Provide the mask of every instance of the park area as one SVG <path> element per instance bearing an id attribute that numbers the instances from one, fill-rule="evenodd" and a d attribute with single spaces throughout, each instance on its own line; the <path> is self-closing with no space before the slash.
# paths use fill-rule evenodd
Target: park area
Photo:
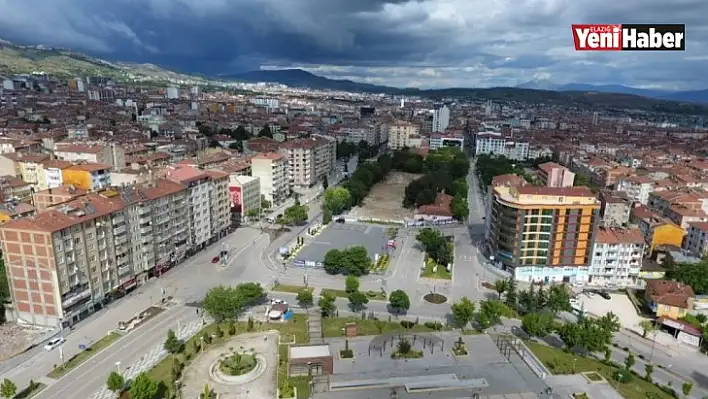
<path id="1" fill-rule="evenodd" d="M 403 220 L 407 218 L 413 218 L 414 213 L 413 210 L 404 208 L 402 205 L 406 187 L 413 181 L 423 175 L 419 174 L 407 173 L 395 171 L 391 171 L 384 181 L 380 182 L 373 186 L 363 205 L 353 208 L 349 213 L 349 217 L 361 220 Z"/>
<path id="2" fill-rule="evenodd" d="M 350 223 L 341 224 L 337 223 L 331 223 L 315 238 L 301 250 L 300 250 L 295 258 L 295 264 L 303 264 L 308 261 L 313 262 L 323 262 L 328 251 L 334 249 L 343 250 L 349 247 L 358 246 L 363 246 L 366 250 L 370 259 L 373 261 L 376 253 L 381 255 L 385 253 L 389 235 L 386 226 L 369 225 Z"/>

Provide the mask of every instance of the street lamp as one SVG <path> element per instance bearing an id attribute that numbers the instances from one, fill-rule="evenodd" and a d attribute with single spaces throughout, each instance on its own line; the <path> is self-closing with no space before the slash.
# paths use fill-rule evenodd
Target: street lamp
<path id="1" fill-rule="evenodd" d="M 622 379 L 623 375 L 620 373 L 619 373 L 615 376 L 617 376 L 616 380 L 617 380 L 616 389 L 618 392 L 619 388 L 619 384 L 621 379 Z"/>
<path id="2" fill-rule="evenodd" d="M 117 372 L 120 374 L 121 370 L 121 368 L 120 370 L 121 363 L 120 361 L 116 361 L 115 364 Z"/>

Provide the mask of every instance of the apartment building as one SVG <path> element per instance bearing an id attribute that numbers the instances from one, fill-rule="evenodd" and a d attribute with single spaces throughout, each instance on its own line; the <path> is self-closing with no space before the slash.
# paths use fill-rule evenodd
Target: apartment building
<path id="1" fill-rule="evenodd" d="M 10 222 L 0 228 L 3 252 L 13 304 L 18 319 L 30 324 L 49 326 L 68 325 L 92 313 L 95 308 L 100 308 L 107 295 L 120 286 L 112 236 L 120 227 L 112 225 L 111 215 L 121 208 L 121 204 L 101 197 L 97 194 L 89 194 L 47 212 L 41 213 L 34 219 L 19 219 Z"/>
<path id="2" fill-rule="evenodd" d="M 218 170 L 209 170 L 205 172 L 209 177 L 209 198 L 211 222 L 211 236 L 213 242 L 227 234 L 228 230 L 231 225 L 231 207 L 229 185 L 229 174 Z"/>
<path id="3" fill-rule="evenodd" d="M 260 214 L 261 208 L 261 198 L 260 181 L 258 177 L 249 176 L 231 175 L 229 181 L 229 190 L 231 197 L 233 212 L 237 213 L 242 216 L 247 216 L 252 213 Z"/>
<path id="4" fill-rule="evenodd" d="M 63 170 L 72 166 L 73 166 L 73 163 L 67 161 L 55 160 L 46 160 L 42 162 L 44 178 L 40 180 L 39 189 L 42 190 L 46 190 L 46 189 L 59 187 L 63 185 Z"/>
<path id="5" fill-rule="evenodd" d="M 475 145 L 475 155 L 485 154 L 490 155 L 502 155 L 510 159 L 517 160 L 525 160 L 529 158 L 529 143 L 522 141 L 516 141 L 512 139 L 504 137 L 502 133 L 494 132 L 482 132 L 475 135 L 474 143 Z"/>
<path id="6" fill-rule="evenodd" d="M 683 244 L 683 248 L 696 256 L 702 257 L 708 255 L 708 222 L 691 222 L 689 224 L 687 233 Z"/>
<path id="7" fill-rule="evenodd" d="M 626 193 L 630 198 L 644 205 L 648 205 L 649 194 L 653 191 L 654 181 L 650 178 L 646 176 L 631 176 L 627 177 L 621 177 L 617 178 L 616 183 L 615 190 Z"/>
<path id="8" fill-rule="evenodd" d="M 418 125 L 404 121 L 396 121 L 395 123 L 387 125 L 388 139 L 388 148 L 394 150 L 398 150 L 405 147 L 411 148 L 419 146 L 420 142 L 420 128 Z"/>
<path id="9" fill-rule="evenodd" d="M 116 170 L 122 169 L 126 166 L 125 151 L 123 147 L 114 143 L 93 142 L 85 144 L 63 143 L 57 143 L 53 154 L 59 159 L 74 163 L 82 161 L 105 164 L 112 166 Z"/>
<path id="10" fill-rule="evenodd" d="M 304 188 L 313 186 L 319 183 L 323 178 L 331 173 L 336 168 L 336 140 L 329 137 L 317 135 L 312 135 L 311 137 L 292 140 L 283 143 L 280 147 L 280 153 L 284 156 L 287 163 L 286 172 L 288 183 L 291 187 L 300 187 Z"/>
<path id="11" fill-rule="evenodd" d="M 8 201 L 10 202 L 0 203 L 0 225 L 4 224 L 12 220 L 15 220 L 21 218 L 34 216 L 36 213 L 35 207 L 29 204 L 15 201 Z"/>
<path id="12" fill-rule="evenodd" d="M 226 230 L 230 225 L 230 208 L 228 186 L 228 174 L 217 171 L 203 171 L 190 166 L 177 166 L 168 167 L 166 177 L 171 180 L 183 184 L 187 189 L 187 202 L 190 218 L 188 247 L 197 250 L 225 234 Z"/>
<path id="13" fill-rule="evenodd" d="M 497 266 L 512 273 L 518 281 L 536 281 L 545 283 L 587 281 L 592 244 L 599 221 L 600 203 L 587 187 L 558 188 L 523 186 L 498 186 L 493 188 L 493 194 L 489 240 L 490 249 Z"/>
<path id="14" fill-rule="evenodd" d="M 288 178 L 286 171 L 287 164 L 286 157 L 280 153 L 274 152 L 256 154 L 251 160 L 251 172 L 252 176 L 259 178 L 261 194 L 265 199 L 275 206 L 282 204 L 289 195 Z"/>
<path id="15" fill-rule="evenodd" d="M 98 191 L 111 187 L 111 165 L 89 162 L 85 162 L 62 169 L 62 179 L 65 184 L 74 186 L 74 187 L 89 191 Z"/>
<path id="16" fill-rule="evenodd" d="M 37 191 L 44 185 L 43 181 L 44 177 L 42 162 L 49 159 L 49 155 L 39 154 L 28 154 L 18 152 L 14 153 L 0 154 L 0 175 L 7 175 L 17 177 L 21 179 L 31 186 L 32 190 Z"/>
<path id="17" fill-rule="evenodd" d="M 633 204 L 631 200 L 622 192 L 603 190 L 598 195 L 601 205 L 602 226 L 606 227 L 619 227 L 626 226 L 629 222 L 630 214 Z"/>
<path id="18" fill-rule="evenodd" d="M 630 224 L 638 226 L 645 240 L 647 255 L 651 255 L 658 246 L 667 245 L 681 247 L 683 243 L 686 232 L 685 230 L 671 221 L 663 217 L 657 215 L 644 206 L 639 206 L 632 209 L 630 213 Z"/>
<path id="19" fill-rule="evenodd" d="M 444 132 L 448 127 L 450 123 L 450 110 L 445 104 L 433 110 L 432 132 Z"/>
<path id="20" fill-rule="evenodd" d="M 549 162 L 538 165 L 538 176 L 541 184 L 547 187 L 573 187 L 574 184 L 575 174 L 565 167 L 554 162 Z"/>
<path id="21" fill-rule="evenodd" d="M 42 212 L 52 207 L 62 203 L 70 201 L 73 199 L 87 194 L 87 190 L 79 189 L 70 185 L 68 186 L 64 186 L 51 188 L 33 193 L 32 196 L 34 205 L 36 208 L 37 212 Z"/>
<path id="22" fill-rule="evenodd" d="M 592 262 L 589 269 L 588 284 L 597 286 L 616 287 L 636 286 L 639 282 L 639 276 L 646 245 L 641 231 L 636 228 L 607 228 L 601 227 L 597 232 L 592 248 Z"/>
<path id="23" fill-rule="evenodd" d="M 463 135 L 460 133 L 432 133 L 429 139 L 429 146 L 430 150 L 436 150 L 441 148 L 450 147 L 455 147 L 463 149 L 465 140 Z"/>
<path id="24" fill-rule="evenodd" d="M 26 203 L 32 203 L 32 186 L 27 183 L 23 180 L 13 176 L 8 175 L 4 176 L 0 176 L 0 202 L 14 200 Z"/>

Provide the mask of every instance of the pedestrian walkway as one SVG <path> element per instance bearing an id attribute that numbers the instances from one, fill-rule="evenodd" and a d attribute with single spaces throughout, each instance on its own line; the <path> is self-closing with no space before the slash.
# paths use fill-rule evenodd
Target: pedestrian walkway
<path id="1" fill-rule="evenodd" d="M 323 344 L 324 342 L 322 335 L 322 320 L 321 311 L 318 307 L 307 310 L 308 318 L 308 333 L 311 344 Z"/>
<path id="2" fill-rule="evenodd" d="M 140 358 L 142 359 L 129 366 L 123 374 L 124 380 L 133 380 L 139 373 L 149 370 L 160 362 L 168 354 L 161 343 Z M 202 328 L 203 324 L 201 320 L 198 320 L 181 327 L 180 331 L 176 334 L 179 339 L 185 341 L 193 336 Z M 92 395 L 90 399 L 114 399 L 116 395 L 105 387 Z"/>

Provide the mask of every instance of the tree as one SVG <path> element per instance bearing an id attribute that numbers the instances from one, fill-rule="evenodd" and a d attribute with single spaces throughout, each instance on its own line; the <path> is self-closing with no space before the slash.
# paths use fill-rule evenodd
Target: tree
<path id="1" fill-rule="evenodd" d="M 345 280 L 345 291 L 349 294 L 358 291 L 360 286 L 360 282 L 359 279 L 355 276 L 347 276 Z"/>
<path id="2" fill-rule="evenodd" d="M 457 325 L 460 329 L 464 330 L 467 325 L 473 320 L 474 316 L 475 309 L 475 305 L 468 297 L 463 297 L 459 302 L 453 304 L 451 308 L 454 320 Z"/>
<path id="3" fill-rule="evenodd" d="M 322 183 L 322 186 L 324 190 L 327 190 L 329 186 L 328 179 L 327 175 L 324 175 Z"/>
<path id="4" fill-rule="evenodd" d="M 3 398 L 10 399 L 14 398 L 17 393 L 17 386 L 10 380 L 6 378 L 5 378 L 0 386 L 0 394 Z"/>
<path id="5" fill-rule="evenodd" d="M 273 135 L 271 130 L 269 126 L 267 125 L 266 125 L 259 131 L 258 136 L 258 137 L 262 137 L 273 138 Z"/>
<path id="6" fill-rule="evenodd" d="M 613 312 L 609 312 L 597 320 L 597 324 L 600 328 L 608 331 L 612 333 L 619 331 L 621 325 L 617 316 Z"/>
<path id="7" fill-rule="evenodd" d="M 496 280 L 494 284 L 494 288 L 495 290 L 498 294 L 498 299 L 501 300 L 502 294 L 506 291 L 508 286 L 507 281 L 507 280 L 502 279 L 500 280 Z"/>
<path id="8" fill-rule="evenodd" d="M 208 291 L 202 303 L 202 306 L 207 313 L 218 322 L 229 319 L 236 319 L 243 309 L 244 305 L 243 300 L 232 287 L 221 286 L 217 286 Z"/>
<path id="9" fill-rule="evenodd" d="M 272 205 L 272 203 L 266 199 L 265 195 L 261 195 L 261 209 L 270 209 Z"/>
<path id="10" fill-rule="evenodd" d="M 258 217 L 260 213 L 259 209 L 252 208 L 252 209 L 247 210 L 245 216 L 247 216 L 249 218 L 256 218 Z"/>
<path id="11" fill-rule="evenodd" d="M 313 303 L 313 295 L 311 290 L 307 289 L 302 289 L 297 295 L 296 299 L 299 304 L 303 307 L 306 308 L 312 305 Z"/>
<path id="12" fill-rule="evenodd" d="M 651 376 L 654 370 L 654 366 L 651 364 L 647 363 L 646 365 L 645 363 L 645 379 L 650 382 L 651 382 L 652 379 Z"/>
<path id="13" fill-rule="evenodd" d="M 150 378 L 145 372 L 142 372 L 134 379 L 130 387 L 129 391 L 132 399 L 154 399 L 158 396 L 159 388 L 158 383 Z"/>
<path id="14" fill-rule="evenodd" d="M 181 341 L 177 337 L 175 333 L 172 329 L 169 329 L 167 333 L 167 337 L 164 343 L 164 348 L 168 353 L 173 354 L 179 353 L 182 349 L 183 346 Z"/>
<path id="15" fill-rule="evenodd" d="M 107 389 L 117 394 L 122 390 L 125 385 L 125 380 L 123 376 L 116 371 L 112 371 L 109 375 L 107 379 L 106 386 L 107 384 Z"/>
<path id="16" fill-rule="evenodd" d="M 348 298 L 350 302 L 350 308 L 354 311 L 358 311 L 362 310 L 369 301 L 368 297 L 363 293 L 359 291 L 355 291 L 348 294 Z"/>
<path id="17" fill-rule="evenodd" d="M 507 287 L 504 302 L 509 308 L 515 311 L 517 310 L 517 284 L 515 279 L 512 277 L 507 280 Z"/>
<path id="18" fill-rule="evenodd" d="M 685 396 L 688 397 L 690 396 L 693 386 L 693 383 L 689 381 L 687 381 L 682 384 L 682 391 Z"/>
<path id="19" fill-rule="evenodd" d="M 550 334 L 553 330 L 554 324 L 553 316 L 546 313 L 528 313 L 522 319 L 522 327 L 530 336 L 543 338 Z"/>
<path id="20" fill-rule="evenodd" d="M 284 217 L 288 223 L 292 223 L 298 225 L 302 224 L 303 222 L 308 220 L 308 214 L 309 208 L 305 205 L 293 205 L 293 206 L 286 208 L 284 212 Z"/>
<path id="21" fill-rule="evenodd" d="M 351 195 L 347 189 L 343 187 L 331 187 L 326 190 L 324 194 L 323 207 L 330 210 L 334 215 L 338 215 L 348 209 L 352 205 L 352 201 Z"/>
<path id="22" fill-rule="evenodd" d="M 642 328 L 642 332 L 643 338 L 647 337 L 648 333 L 653 332 L 656 328 L 653 322 L 649 320 L 642 320 L 640 323 L 640 327 Z"/>
<path id="23" fill-rule="evenodd" d="M 332 212 L 328 209 L 324 209 L 323 214 L 323 224 L 329 224 L 332 220 Z"/>
<path id="24" fill-rule="evenodd" d="M 629 351 L 625 359 L 624 363 L 626 370 L 630 371 L 635 364 L 636 362 L 634 355 L 630 352 Z"/>
<path id="25" fill-rule="evenodd" d="M 665 278 L 668 280 L 675 280 L 684 284 L 691 286 L 696 295 L 703 295 L 708 293 L 708 258 L 706 258 L 696 264 L 682 264 L 670 265 L 667 270 Z"/>
<path id="26" fill-rule="evenodd" d="M 466 197 L 459 195 L 455 195 L 452 200 L 450 204 L 451 211 L 453 216 L 454 217 L 459 220 L 464 220 L 468 218 L 469 212 L 469 206 Z"/>
<path id="27" fill-rule="evenodd" d="M 402 290 L 394 290 L 389 296 L 389 300 L 391 308 L 397 313 L 403 313 L 407 312 L 410 308 L 410 301 L 408 296 L 406 292 Z"/>
<path id="28" fill-rule="evenodd" d="M 501 317 L 511 317 L 513 314 L 513 310 L 508 307 L 504 302 L 497 300 L 486 300 L 481 302 L 479 320 L 481 327 L 486 328 L 501 323 Z"/>
<path id="29" fill-rule="evenodd" d="M 558 335 L 565 345 L 568 352 L 580 344 L 581 340 L 581 333 L 582 333 L 580 325 L 577 323 L 567 323 L 562 325 L 558 330 Z"/>
<path id="30" fill-rule="evenodd" d="M 570 300 L 570 296 L 567 289 L 566 285 L 563 284 L 559 285 L 552 285 L 548 290 L 546 307 L 551 311 L 555 313 L 558 313 L 562 311 L 568 312 L 571 311 Z"/>
<path id="31" fill-rule="evenodd" d="M 230 149 L 235 150 L 239 152 L 243 152 L 243 142 L 239 140 L 230 144 L 229 147 Z"/>
<path id="32" fill-rule="evenodd" d="M 318 305 L 320 308 L 323 316 L 328 317 L 333 316 L 336 312 L 336 297 L 332 294 L 328 292 L 324 292 L 318 301 Z"/>
<path id="33" fill-rule="evenodd" d="M 436 229 L 428 228 L 422 228 L 416 236 L 416 240 L 421 243 L 426 254 L 431 258 L 439 265 L 444 267 L 453 262 L 453 249 L 451 244 L 447 237 L 444 236 L 443 233 Z"/>
<path id="34" fill-rule="evenodd" d="M 345 254 L 343 251 L 336 249 L 330 249 L 325 255 L 323 262 L 325 271 L 330 274 L 336 274 L 340 273 L 345 270 L 346 266 L 344 262 L 345 262 Z"/>
<path id="35" fill-rule="evenodd" d="M 235 287 L 236 295 L 241 298 L 243 304 L 248 307 L 261 303 L 266 296 L 266 292 L 260 283 L 249 282 L 247 283 L 241 283 Z"/>

